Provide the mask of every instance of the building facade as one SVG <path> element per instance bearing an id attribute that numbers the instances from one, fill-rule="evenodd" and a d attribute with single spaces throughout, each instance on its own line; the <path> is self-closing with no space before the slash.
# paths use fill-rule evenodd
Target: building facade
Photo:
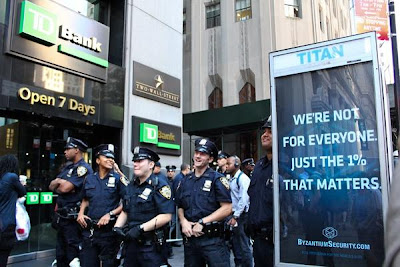
<path id="1" fill-rule="evenodd" d="M 150 147 L 159 153 L 163 164 L 181 165 L 182 107 L 181 103 L 182 57 L 182 1 L 167 2 L 159 0 L 145 1 L 128 0 L 122 1 L 100 0 L 96 1 L 76 0 L 7 0 L 0 3 L 0 32 L 5 38 L 0 40 L 0 155 L 11 153 L 18 156 L 20 163 L 20 173 L 28 177 L 27 189 L 29 202 L 27 209 L 31 219 L 32 230 L 29 239 L 18 243 L 8 262 L 22 261 L 49 254 L 53 254 L 56 242 L 56 232 L 51 226 L 57 196 L 53 195 L 52 201 L 41 201 L 47 193 L 50 181 L 55 178 L 64 162 L 64 148 L 66 137 L 72 136 L 83 140 L 90 147 L 84 157 L 95 169 L 92 148 L 103 143 L 113 143 L 116 148 L 116 162 L 132 177 L 132 148 L 137 145 Z"/>
<path id="2" fill-rule="evenodd" d="M 178 166 L 181 164 L 182 124 L 181 82 L 182 78 L 182 15 L 183 5 L 181 1 L 164 1 L 160 0 L 144 1 L 128 0 L 126 14 L 126 52 L 125 56 L 126 76 L 124 127 L 122 142 L 122 162 L 124 169 L 132 175 L 133 167 L 131 150 L 138 145 L 147 147 L 159 153 L 161 163 L 163 168 L 168 165 L 174 165 Z"/>
<path id="3" fill-rule="evenodd" d="M 258 127 L 269 115 L 270 84 L 269 79 L 269 52 L 350 35 L 351 31 L 349 2 L 345 0 L 318 0 L 312 1 L 290 0 L 269 1 L 255 0 L 215 1 L 201 1 L 184 1 L 184 76 L 183 80 L 184 116 L 185 148 L 185 158 L 190 159 L 193 140 L 197 136 L 206 136 L 216 141 L 219 147 L 227 152 L 236 154 L 242 158 L 253 157 L 258 159 L 260 155 Z M 229 109 L 228 114 L 224 110 Z"/>
<path id="4" fill-rule="evenodd" d="M 6 154 L 14 154 L 19 158 L 20 174 L 27 176 L 27 210 L 30 216 L 32 229 L 28 240 L 18 243 L 12 253 L 12 260 L 17 261 L 19 257 L 34 257 L 36 252 L 55 248 L 55 231 L 51 226 L 56 195 L 52 198 L 42 197 L 49 194 L 48 184 L 56 177 L 65 161 L 64 156 L 65 139 L 69 136 L 80 138 L 90 146 L 85 156 L 87 162 L 92 163 L 92 148 L 102 143 L 114 143 L 117 147 L 121 147 L 124 107 L 124 84 L 125 70 L 123 64 L 124 30 L 124 2 L 103 0 L 93 2 L 83 1 L 79 2 L 42 0 L 14 1 L 7 0 L 0 3 L 0 30 L 1 34 L 0 73 L 0 156 Z"/>

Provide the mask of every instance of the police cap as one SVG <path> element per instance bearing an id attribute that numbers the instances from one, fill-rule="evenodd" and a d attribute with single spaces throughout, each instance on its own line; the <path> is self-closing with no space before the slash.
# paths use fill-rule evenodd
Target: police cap
<path id="1" fill-rule="evenodd" d="M 87 144 L 85 144 L 82 140 L 71 137 L 68 137 L 64 149 L 78 148 L 80 151 L 85 152 L 86 152 L 87 148 L 88 148 Z"/>
<path id="2" fill-rule="evenodd" d="M 225 152 L 220 150 L 218 153 L 218 159 L 224 158 L 228 158 L 231 156 L 229 154 Z"/>
<path id="3" fill-rule="evenodd" d="M 270 115 L 267 120 L 261 128 L 261 129 L 270 128 L 272 127 L 272 120 L 271 115 Z"/>
<path id="4" fill-rule="evenodd" d="M 197 139 L 195 142 L 195 151 L 202 152 L 206 153 L 215 159 L 218 154 L 218 150 L 216 146 L 212 141 L 205 139 Z"/>
<path id="5" fill-rule="evenodd" d="M 101 155 L 105 156 L 105 157 L 114 159 L 115 158 L 114 151 L 114 145 L 112 144 L 101 144 L 95 148 L 96 153 L 96 157 L 100 156 Z"/>
<path id="6" fill-rule="evenodd" d="M 176 170 L 176 166 L 174 165 L 168 166 L 170 165 L 166 166 L 167 171 L 175 171 Z"/>
<path id="7" fill-rule="evenodd" d="M 156 162 L 155 163 L 155 167 L 161 167 L 161 163 L 158 161 Z"/>
<path id="8" fill-rule="evenodd" d="M 137 161 L 145 159 L 148 159 L 155 162 L 158 162 L 160 159 L 157 153 L 147 148 L 136 146 L 132 152 L 133 154 L 133 161 Z"/>
<path id="9" fill-rule="evenodd" d="M 243 166 L 250 165 L 254 166 L 255 165 L 254 160 L 253 158 L 247 158 L 243 160 L 241 165 Z"/>

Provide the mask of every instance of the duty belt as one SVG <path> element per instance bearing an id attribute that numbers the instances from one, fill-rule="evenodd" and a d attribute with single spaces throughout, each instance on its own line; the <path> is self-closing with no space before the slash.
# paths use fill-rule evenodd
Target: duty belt
<path id="1" fill-rule="evenodd" d="M 204 234 L 198 237 L 205 237 L 212 238 L 217 237 L 224 238 L 225 236 L 225 227 L 224 223 L 220 222 L 211 222 L 213 223 L 208 223 L 203 226 L 203 230 L 202 231 Z M 183 237 L 187 240 L 186 241 L 197 238 L 193 236 L 188 238 L 187 237 Z"/>
<path id="2" fill-rule="evenodd" d="M 112 227 L 113 227 L 115 222 L 115 218 L 111 218 L 108 224 L 100 227 L 97 225 L 99 221 L 100 220 L 85 219 L 87 226 L 85 229 L 88 229 L 90 232 L 89 238 L 92 238 L 95 231 L 108 232 L 112 233 Z"/>
<path id="3" fill-rule="evenodd" d="M 75 207 L 67 208 L 69 207 L 64 207 L 56 210 L 57 215 L 61 218 L 64 219 L 72 220 L 76 220 L 78 216 L 79 208 L 80 207 Z"/>

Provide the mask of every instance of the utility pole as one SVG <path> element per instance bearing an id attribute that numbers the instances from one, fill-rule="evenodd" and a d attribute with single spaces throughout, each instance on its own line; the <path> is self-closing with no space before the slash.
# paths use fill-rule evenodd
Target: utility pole
<path id="1" fill-rule="evenodd" d="M 397 132 L 399 131 L 400 113 L 400 86 L 398 56 L 397 43 L 396 28 L 395 15 L 395 11 L 394 0 L 390 0 L 389 5 L 389 17 L 391 33 L 390 33 L 392 48 L 393 67 L 394 73 L 394 93 L 395 101 L 396 117 L 395 122 L 396 120 L 396 125 L 395 125 Z"/>

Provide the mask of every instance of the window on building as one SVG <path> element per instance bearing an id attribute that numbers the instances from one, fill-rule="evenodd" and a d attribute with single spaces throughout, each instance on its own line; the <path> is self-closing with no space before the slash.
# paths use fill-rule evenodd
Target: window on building
<path id="1" fill-rule="evenodd" d="M 319 19 L 320 29 L 323 33 L 325 30 L 324 23 L 324 19 L 322 7 L 320 5 L 319 10 Z"/>
<path id="2" fill-rule="evenodd" d="M 109 0 L 78 0 L 72 1 L 58 0 L 54 1 L 69 8 L 81 14 L 82 15 L 97 21 L 101 23 L 110 26 L 109 17 Z"/>
<path id="3" fill-rule="evenodd" d="M 252 18 L 251 0 L 236 0 L 236 7 L 235 5 L 236 13 L 236 22 L 241 21 L 247 20 Z"/>
<path id="4" fill-rule="evenodd" d="M 341 25 L 342 29 L 344 29 L 345 19 L 343 15 L 342 9 L 340 13 L 341 13 Z"/>
<path id="5" fill-rule="evenodd" d="M 255 89 L 253 85 L 247 82 L 240 91 L 239 94 L 239 102 L 240 104 L 252 102 L 255 102 Z"/>
<path id="6" fill-rule="evenodd" d="M 184 8 L 183 11 L 183 34 L 186 34 L 186 8 Z"/>
<path id="7" fill-rule="evenodd" d="M 217 87 L 216 87 L 209 96 L 208 99 L 208 108 L 210 109 L 214 109 L 223 107 L 223 94 L 221 89 Z"/>
<path id="8" fill-rule="evenodd" d="M 218 2 L 211 2 L 207 4 L 206 5 L 206 29 L 215 27 L 220 26 L 221 23 L 220 18 L 220 3 Z"/>
<path id="9" fill-rule="evenodd" d="M 333 15 L 336 17 L 337 10 L 336 5 L 337 4 L 336 1 L 332 1 L 332 3 Z"/>
<path id="10" fill-rule="evenodd" d="M 300 18 L 301 18 L 301 0 L 285 0 L 284 2 L 285 16 L 289 17 Z"/>
<path id="11" fill-rule="evenodd" d="M 331 39 L 332 39 L 332 35 L 330 22 L 328 18 L 326 18 L 326 22 L 327 34 L 328 40 Z"/>

